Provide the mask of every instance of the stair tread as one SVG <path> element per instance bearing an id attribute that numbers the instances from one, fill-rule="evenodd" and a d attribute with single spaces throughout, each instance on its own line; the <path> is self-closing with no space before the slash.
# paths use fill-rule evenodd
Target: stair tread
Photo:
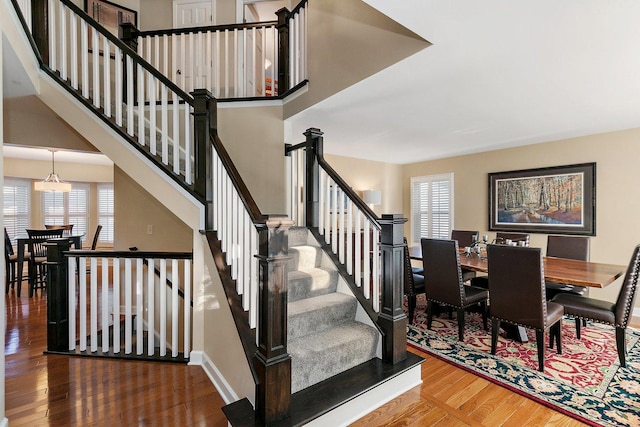
<path id="1" fill-rule="evenodd" d="M 375 333 L 377 339 L 377 329 L 363 323 L 353 320 L 340 323 L 334 327 L 315 333 L 296 338 L 288 342 L 288 352 L 293 356 L 307 352 L 324 352 L 353 340 L 361 337 L 363 332 Z"/>
<path id="2" fill-rule="evenodd" d="M 353 320 L 355 316 L 357 304 L 357 300 L 353 296 L 336 292 L 321 295 L 288 303 L 288 336 L 289 340 L 321 331 L 335 326 L 348 320 Z"/>

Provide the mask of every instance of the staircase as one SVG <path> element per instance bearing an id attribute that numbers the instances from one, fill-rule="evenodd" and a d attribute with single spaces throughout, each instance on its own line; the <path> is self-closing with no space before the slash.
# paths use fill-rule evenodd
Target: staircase
<path id="1" fill-rule="evenodd" d="M 337 270 L 328 260 L 325 254 L 306 228 L 297 227 L 289 229 L 289 254 L 292 258 L 289 262 L 288 285 L 288 350 L 292 360 L 292 394 L 376 357 L 380 334 L 376 328 L 356 320 L 357 300 L 352 294 L 338 291 L 339 276 Z"/>

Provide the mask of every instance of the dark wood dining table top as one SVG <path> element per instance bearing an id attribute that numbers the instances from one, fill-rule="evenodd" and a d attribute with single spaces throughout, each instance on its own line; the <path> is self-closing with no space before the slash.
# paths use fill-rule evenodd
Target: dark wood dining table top
<path id="1" fill-rule="evenodd" d="M 583 261 L 551 257 L 544 257 L 544 270 L 545 280 L 560 283 L 598 288 L 603 288 L 607 286 L 624 274 L 627 266 Z M 486 259 L 482 259 L 475 254 L 468 256 L 463 251 L 460 255 L 460 263 L 462 268 L 486 273 L 488 270 L 488 264 Z M 411 259 L 422 260 L 421 247 L 417 246 L 410 246 L 409 251 Z"/>

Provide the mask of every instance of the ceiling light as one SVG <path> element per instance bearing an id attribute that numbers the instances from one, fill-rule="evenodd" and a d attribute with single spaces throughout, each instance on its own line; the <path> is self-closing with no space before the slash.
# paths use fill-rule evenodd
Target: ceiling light
<path id="1" fill-rule="evenodd" d="M 34 184 L 34 189 L 37 191 L 54 191 L 67 192 L 71 191 L 71 184 L 65 182 L 61 180 L 55 171 L 55 160 L 54 155 L 57 150 L 51 149 L 50 150 L 52 157 L 52 171 L 47 177 L 44 181 L 39 181 Z"/>

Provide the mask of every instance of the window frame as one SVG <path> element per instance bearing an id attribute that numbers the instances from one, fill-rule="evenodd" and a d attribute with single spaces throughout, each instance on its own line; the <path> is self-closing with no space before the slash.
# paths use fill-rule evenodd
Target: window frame
<path id="1" fill-rule="evenodd" d="M 410 184 L 410 219 L 411 223 L 410 230 L 411 239 L 412 244 L 420 244 L 420 238 L 424 237 L 429 238 L 443 238 L 450 239 L 451 231 L 454 227 L 454 175 L 452 171 L 451 173 L 446 173 L 411 177 Z M 447 217 L 448 223 L 448 229 L 445 237 L 443 232 L 434 237 L 433 217 L 435 213 L 433 207 L 433 183 L 448 181 L 448 213 Z M 427 200 L 428 206 L 426 212 L 421 209 L 416 213 L 416 203 L 415 198 L 416 192 L 414 189 L 417 184 L 428 184 L 428 189 Z M 421 219 L 416 218 L 416 215 L 422 216 L 426 214 L 428 223 L 424 226 Z M 420 232 L 426 228 L 428 234 L 425 236 Z"/>
<path id="2" fill-rule="evenodd" d="M 31 194 L 32 180 L 28 178 L 10 177 L 4 177 L 3 190 L 3 198 L 4 196 L 4 187 L 12 187 L 16 188 L 20 187 L 26 189 L 26 214 L 21 214 L 7 215 L 6 212 L 7 206 L 3 202 L 3 224 L 7 231 L 13 246 L 16 244 L 16 236 L 26 234 L 25 230 L 31 226 L 32 215 L 31 202 Z M 7 218 L 20 218 L 24 219 L 26 216 L 26 224 L 23 228 L 22 225 L 18 226 L 19 222 L 17 219 L 12 222 L 16 225 L 8 227 L 6 222 Z M 17 231 L 22 228 L 22 232 Z M 21 185 L 15 185 L 19 183 Z"/>

